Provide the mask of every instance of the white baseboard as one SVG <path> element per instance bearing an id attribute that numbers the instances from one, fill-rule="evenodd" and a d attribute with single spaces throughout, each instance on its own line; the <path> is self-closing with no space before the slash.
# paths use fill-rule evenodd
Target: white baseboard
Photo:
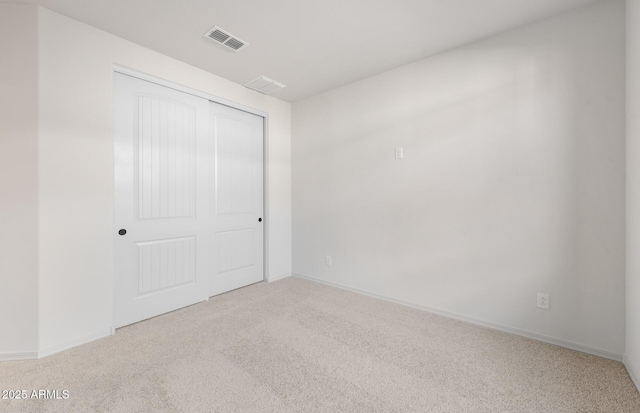
<path id="1" fill-rule="evenodd" d="M 383 295 L 352 287 L 323 280 L 315 277 L 294 273 L 293 276 L 305 279 L 334 287 L 343 289 L 376 298 L 428 312 L 493 329 L 510 333 L 546 343 L 613 360 L 623 362 L 623 355 L 586 346 L 557 338 L 527 331 L 512 327 L 479 319 L 444 310 L 433 308 Z"/>
<path id="2" fill-rule="evenodd" d="M 31 360 L 38 358 L 38 352 L 17 352 L 15 353 L 0 353 L 0 362 L 10 361 Z"/>
<path id="3" fill-rule="evenodd" d="M 113 327 L 110 327 L 82 337 L 81 337 L 41 350 L 37 353 L 38 357 L 36 358 L 41 358 L 84 344 L 106 337 L 111 336 L 114 330 Z"/>
<path id="4" fill-rule="evenodd" d="M 638 390 L 639 392 L 640 390 L 640 383 L 639 376 L 637 376 L 635 372 L 631 366 L 628 360 L 626 354 L 623 359 L 623 362 L 628 373 L 631 379 L 635 385 Z"/>
<path id="5" fill-rule="evenodd" d="M 277 276 L 273 276 L 271 274 L 267 280 L 268 283 L 279 281 L 281 280 L 292 276 L 292 273 L 287 273 Z"/>

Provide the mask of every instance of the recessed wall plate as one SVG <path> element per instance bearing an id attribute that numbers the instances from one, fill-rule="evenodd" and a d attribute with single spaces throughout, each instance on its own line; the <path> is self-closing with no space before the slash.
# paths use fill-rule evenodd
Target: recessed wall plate
<path id="1" fill-rule="evenodd" d="M 537 307 L 543 309 L 549 310 L 550 306 L 550 302 L 549 301 L 550 299 L 548 294 L 541 293 L 537 293 Z"/>

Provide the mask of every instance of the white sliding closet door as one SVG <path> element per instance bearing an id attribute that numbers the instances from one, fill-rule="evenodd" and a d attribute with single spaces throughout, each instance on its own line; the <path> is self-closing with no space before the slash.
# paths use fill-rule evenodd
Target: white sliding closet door
<path id="1" fill-rule="evenodd" d="M 121 74 L 115 73 L 115 109 L 114 113 L 115 147 L 115 298 L 114 326 L 120 327 L 208 299 L 209 267 L 209 192 L 210 188 L 209 101 L 195 96 Z"/>
<path id="2" fill-rule="evenodd" d="M 210 130 L 213 147 L 213 158 L 211 188 L 212 200 L 210 233 L 212 262 L 209 295 L 215 295 L 250 284 L 262 281 L 264 277 L 263 252 L 263 158 L 264 118 L 219 104 L 210 102 Z"/>

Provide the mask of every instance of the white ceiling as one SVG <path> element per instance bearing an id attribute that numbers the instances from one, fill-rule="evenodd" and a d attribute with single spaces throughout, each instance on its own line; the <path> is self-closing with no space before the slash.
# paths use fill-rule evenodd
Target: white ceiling
<path id="1" fill-rule="evenodd" d="M 420 59 L 441 51 L 567 10 L 595 0 L 0 0 L 5 2 L 37 4 L 241 84 L 264 74 L 288 86 L 272 96 L 292 102 Z M 245 50 L 236 53 L 202 36 L 215 25 L 251 44 Z"/>

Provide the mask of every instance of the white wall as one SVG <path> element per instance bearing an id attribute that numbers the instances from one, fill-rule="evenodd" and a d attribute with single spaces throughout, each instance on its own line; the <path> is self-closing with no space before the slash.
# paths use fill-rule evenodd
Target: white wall
<path id="1" fill-rule="evenodd" d="M 627 221 L 626 268 L 626 332 L 625 363 L 637 386 L 640 390 L 640 0 L 628 0 L 626 21 L 627 35 L 627 76 L 626 80 L 627 104 L 627 131 L 626 196 L 627 204 L 626 217 Z"/>
<path id="2" fill-rule="evenodd" d="M 267 154 L 269 165 L 267 176 L 269 183 L 269 193 L 268 212 L 269 216 L 268 229 L 268 235 L 269 241 L 267 255 L 269 269 L 268 274 L 268 281 L 275 281 L 291 275 L 292 269 L 292 233 L 291 166 L 291 105 L 275 99 L 268 99 L 268 105 L 266 110 L 270 113 L 269 124 L 269 145 Z"/>
<path id="3" fill-rule="evenodd" d="M 274 277 L 290 273 L 290 104 L 250 91 L 246 88 L 45 9 L 38 9 L 39 75 L 39 223 L 39 291 L 40 351 L 45 354 L 107 334 L 112 324 L 113 242 L 113 209 L 112 64 L 118 64 L 269 113 L 269 213 L 269 261 L 268 275 Z"/>
<path id="4" fill-rule="evenodd" d="M 293 104 L 292 182 L 293 204 L 293 271 L 297 274 L 493 324 L 619 359 L 624 351 L 624 144 L 624 1 L 604 1 L 416 62 Z M 551 294 L 551 311 L 536 309 L 536 292 Z M 404 160 L 394 160 L 394 147 L 404 146 Z M 325 266 L 325 255 L 332 255 L 333 266 Z"/>
<path id="5" fill-rule="evenodd" d="M 37 266 L 37 159 L 37 16 L 34 7 L 0 3 L 0 310 L 0 359 L 8 353 L 32 358 L 37 350 L 37 283 L 38 279 Z"/>

